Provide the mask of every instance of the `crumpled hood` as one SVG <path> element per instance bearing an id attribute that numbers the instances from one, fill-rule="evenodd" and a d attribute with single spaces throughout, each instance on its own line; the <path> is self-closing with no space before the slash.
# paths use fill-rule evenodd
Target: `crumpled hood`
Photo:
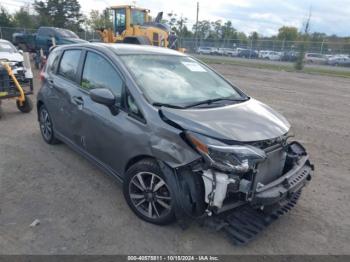
<path id="1" fill-rule="evenodd" d="M 0 52 L 0 60 L 7 60 L 11 62 L 23 62 L 23 57 L 20 53 L 16 52 L 11 53 L 9 52 Z"/>
<path id="2" fill-rule="evenodd" d="M 179 125 L 184 129 L 220 139 L 231 140 L 245 142 L 257 141 L 275 138 L 285 134 L 290 128 L 289 122 L 281 115 L 268 106 L 252 98 L 245 102 L 222 107 L 215 108 L 175 109 L 162 107 L 161 112 L 165 117 Z"/>

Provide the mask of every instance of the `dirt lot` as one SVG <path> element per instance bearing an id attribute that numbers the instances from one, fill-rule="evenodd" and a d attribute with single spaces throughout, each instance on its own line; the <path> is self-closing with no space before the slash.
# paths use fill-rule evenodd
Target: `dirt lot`
<path id="1" fill-rule="evenodd" d="M 250 95 L 270 105 L 285 115 L 291 121 L 298 139 L 306 146 L 316 167 L 315 179 L 304 191 L 297 207 L 289 214 L 283 217 L 264 232 L 255 241 L 244 247 L 234 247 L 221 235 L 210 233 L 194 225 L 184 232 L 176 225 L 160 227 L 143 222 L 131 212 L 123 198 L 121 187 L 109 177 L 104 174 L 65 145 L 51 146 L 44 143 L 40 135 L 35 112 L 26 115 L 18 112 L 13 101 L 6 101 L 3 105 L 5 116 L 0 123 L 0 253 L 5 254 L 145 254 L 153 253 L 162 254 L 176 253 L 235 254 L 350 254 L 350 131 L 350 79 L 252 69 L 242 67 L 215 65 L 216 69 L 239 86 Z M 32 229 L 29 225 L 37 218 L 42 222 Z"/>

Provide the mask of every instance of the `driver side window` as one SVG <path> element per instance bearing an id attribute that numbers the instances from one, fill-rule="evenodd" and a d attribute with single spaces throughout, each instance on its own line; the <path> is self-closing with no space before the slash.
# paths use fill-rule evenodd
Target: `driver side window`
<path id="1" fill-rule="evenodd" d="M 116 97 L 118 104 L 119 104 L 121 100 L 121 96 L 122 92 L 123 82 L 118 72 L 114 68 L 106 59 L 99 55 L 95 53 L 91 52 L 87 52 L 82 77 L 81 84 L 81 88 L 88 91 L 92 89 L 99 88 L 105 88 L 110 90 Z"/>

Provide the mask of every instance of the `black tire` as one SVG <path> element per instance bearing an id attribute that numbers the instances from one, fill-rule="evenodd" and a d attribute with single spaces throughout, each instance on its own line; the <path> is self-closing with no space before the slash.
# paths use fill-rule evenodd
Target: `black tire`
<path id="1" fill-rule="evenodd" d="M 159 225 L 164 225 L 169 224 L 175 221 L 175 192 L 173 189 L 172 185 L 168 184 L 166 178 L 163 174 L 156 161 L 152 159 L 145 159 L 136 163 L 127 170 L 123 183 L 123 190 L 124 196 L 131 210 L 139 217 L 147 222 Z"/>
<path id="2" fill-rule="evenodd" d="M 28 96 L 25 96 L 25 100 L 21 106 L 20 103 L 17 99 L 16 103 L 18 110 L 23 113 L 27 113 L 31 112 L 33 108 L 33 104 L 31 100 Z"/>
<path id="3" fill-rule="evenodd" d="M 39 125 L 41 133 L 41 134 L 45 142 L 52 145 L 60 143 L 60 142 L 55 136 L 52 121 L 52 119 L 48 111 L 44 105 L 41 105 L 38 111 L 39 121 Z"/>

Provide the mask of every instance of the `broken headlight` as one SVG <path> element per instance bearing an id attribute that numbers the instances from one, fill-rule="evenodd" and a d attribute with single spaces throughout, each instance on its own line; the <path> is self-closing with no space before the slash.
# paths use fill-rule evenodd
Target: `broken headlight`
<path id="1" fill-rule="evenodd" d="M 190 132 L 184 132 L 187 139 L 198 152 L 203 156 L 205 160 L 211 167 L 219 170 L 224 172 L 245 173 L 254 168 L 256 164 L 266 159 L 266 153 L 262 150 L 253 146 L 237 144 L 238 145 L 227 145 L 215 139 L 210 138 L 196 133 Z"/>

